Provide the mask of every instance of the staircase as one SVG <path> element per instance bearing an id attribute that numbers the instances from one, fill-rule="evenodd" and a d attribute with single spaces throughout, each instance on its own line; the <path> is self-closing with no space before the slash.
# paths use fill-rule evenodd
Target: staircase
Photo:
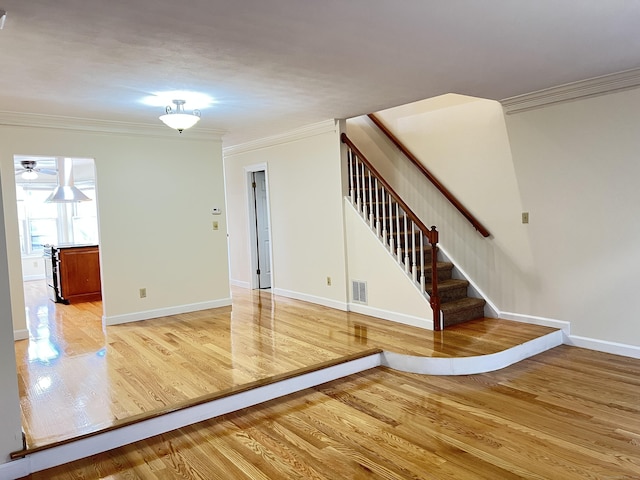
<path id="1" fill-rule="evenodd" d="M 434 329 L 437 330 L 484 316 L 485 299 L 468 296 L 469 282 L 461 278 L 456 278 L 455 267 L 437 248 L 438 233 L 433 226 L 429 230 L 407 206 L 393 189 L 381 176 L 344 133 L 341 140 L 348 146 L 349 174 L 349 198 L 354 207 L 360 213 L 383 244 L 396 259 L 407 275 L 419 288 L 429 300 L 434 312 Z M 436 282 L 432 281 L 436 271 Z"/>

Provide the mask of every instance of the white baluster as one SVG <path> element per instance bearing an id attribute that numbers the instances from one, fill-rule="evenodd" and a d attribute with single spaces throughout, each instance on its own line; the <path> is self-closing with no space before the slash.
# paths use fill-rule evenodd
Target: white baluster
<path id="1" fill-rule="evenodd" d="M 360 171 L 359 160 L 357 156 L 355 158 L 355 168 L 356 176 L 355 174 L 356 188 L 356 206 L 359 213 L 361 213 L 361 208 L 362 208 L 361 204 L 360 185 Z"/>
<path id="2" fill-rule="evenodd" d="M 395 254 L 394 234 L 393 215 L 393 206 L 391 194 L 389 194 L 389 236 L 389 249 L 391 254 Z"/>
<path id="3" fill-rule="evenodd" d="M 379 238 L 381 230 L 380 219 L 380 201 L 379 190 L 378 179 L 376 178 L 374 179 L 375 191 L 375 199 L 376 205 L 375 222 L 376 232 Z"/>
<path id="4" fill-rule="evenodd" d="M 353 153 L 351 149 L 349 149 L 348 152 L 348 156 L 349 178 L 349 194 L 351 199 L 352 205 L 355 205 L 355 195 L 353 186 L 354 182 L 353 173 Z"/>
<path id="5" fill-rule="evenodd" d="M 386 201 L 385 203 L 386 193 L 384 187 L 382 187 L 382 195 L 381 193 L 382 201 L 381 205 L 382 215 L 382 234 L 383 242 L 386 246 L 387 244 L 387 237 L 386 214 Z"/>
<path id="6" fill-rule="evenodd" d="M 415 224 L 412 220 L 411 223 L 411 228 L 412 250 L 412 278 L 415 283 L 417 279 L 416 251 L 416 243 L 415 239 L 416 235 L 415 230 Z"/>
<path id="7" fill-rule="evenodd" d="M 369 222 L 370 228 L 374 228 L 374 217 L 373 198 L 373 194 L 372 177 L 371 172 L 372 171 L 368 170 L 368 176 L 369 198 Z"/>
<path id="8" fill-rule="evenodd" d="M 396 201 L 396 224 L 397 246 L 397 250 L 396 255 L 398 263 L 402 262 L 401 238 L 400 225 L 400 216 L 399 205 Z"/>
<path id="9" fill-rule="evenodd" d="M 426 269 L 424 254 L 424 234 L 425 233 L 421 232 L 420 239 L 420 252 L 421 274 L 420 282 L 421 286 L 421 291 L 424 292 L 426 291 L 425 282 L 425 267 Z"/>
<path id="10" fill-rule="evenodd" d="M 408 255 L 409 248 L 408 234 L 408 220 L 406 212 L 403 212 L 404 218 L 404 232 L 405 240 L 404 247 L 405 255 L 404 257 L 405 271 L 408 275 L 410 271 L 409 253 Z"/>

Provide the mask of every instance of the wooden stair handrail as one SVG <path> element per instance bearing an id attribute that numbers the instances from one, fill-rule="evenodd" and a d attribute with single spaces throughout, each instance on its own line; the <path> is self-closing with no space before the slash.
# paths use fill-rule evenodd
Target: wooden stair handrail
<path id="1" fill-rule="evenodd" d="M 394 198 L 394 199 L 407 214 L 407 215 L 419 228 L 429 240 L 430 243 L 434 243 L 430 229 L 426 227 L 424 223 L 419 219 L 397 193 L 380 174 L 373 166 L 364 155 L 348 137 L 345 133 L 341 133 L 341 141 L 350 147 L 351 149 L 356 155 L 367 167 L 384 187 Z M 435 242 L 437 244 L 437 236 Z"/>
<path id="2" fill-rule="evenodd" d="M 449 201 L 473 226 L 479 233 L 485 237 L 489 237 L 490 233 L 475 217 L 472 213 L 467 210 L 464 206 L 416 157 L 374 114 L 368 114 L 368 116 L 373 122 L 389 139 L 423 174 Z"/>

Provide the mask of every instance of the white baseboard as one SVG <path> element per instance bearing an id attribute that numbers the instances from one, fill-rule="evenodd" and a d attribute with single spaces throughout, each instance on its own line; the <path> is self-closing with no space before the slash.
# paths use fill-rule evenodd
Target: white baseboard
<path id="1" fill-rule="evenodd" d="M 14 480 L 20 478 L 29 476 L 32 473 L 29 468 L 29 462 L 24 459 L 17 459 L 19 460 L 10 461 L 6 463 L 0 465 L 0 480 Z"/>
<path id="2" fill-rule="evenodd" d="M 353 303 L 348 304 L 349 311 L 399 323 L 407 325 L 426 329 L 433 330 L 433 320 L 430 318 L 417 317 L 396 312 L 393 312 L 380 309 L 361 304 Z"/>
<path id="3" fill-rule="evenodd" d="M 112 316 L 103 316 L 103 322 L 107 325 L 114 325 L 138 321 L 167 316 L 227 306 L 232 304 L 231 298 L 215 300 L 210 301 L 169 307 L 165 308 Z"/>
<path id="4" fill-rule="evenodd" d="M 640 359 L 640 346 L 631 345 L 590 338 L 573 335 L 565 336 L 565 344 L 573 346 L 585 348 L 601 352 L 613 354 L 633 358 Z"/>
<path id="5" fill-rule="evenodd" d="M 570 335 L 570 322 L 541 317 L 519 314 L 508 312 L 499 312 L 499 318 L 509 320 L 525 323 L 561 329 L 565 336 Z"/>
<path id="6" fill-rule="evenodd" d="M 44 272 L 43 274 L 31 275 L 27 275 L 23 276 L 23 280 L 24 282 L 31 281 L 39 280 L 43 280 L 46 278 Z"/>
<path id="7" fill-rule="evenodd" d="M 299 292 L 296 292 L 278 288 L 273 288 L 271 293 L 285 297 L 308 302 L 332 308 L 343 311 L 348 311 L 348 307 L 347 303 L 323 297 L 320 297 Z"/>
<path id="8" fill-rule="evenodd" d="M 30 338 L 29 337 L 29 333 L 27 329 L 22 329 L 18 330 L 14 330 L 14 341 L 22 340 Z"/>
<path id="9" fill-rule="evenodd" d="M 230 285 L 248 289 L 252 288 L 251 287 L 250 282 L 232 279 L 230 279 Z"/>

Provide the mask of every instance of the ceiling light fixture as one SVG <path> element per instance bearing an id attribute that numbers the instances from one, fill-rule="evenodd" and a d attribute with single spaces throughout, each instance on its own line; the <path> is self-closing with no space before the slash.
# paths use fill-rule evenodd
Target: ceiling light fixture
<path id="1" fill-rule="evenodd" d="M 38 173 L 31 169 L 26 171 L 21 174 L 21 177 L 26 180 L 34 180 L 38 178 Z"/>
<path id="2" fill-rule="evenodd" d="M 4 27 L 5 22 L 7 15 L 5 10 L 0 9 L 0 29 L 1 31 Z"/>
<path id="3" fill-rule="evenodd" d="M 166 114 L 160 116 L 159 118 L 163 123 L 171 128 L 178 130 L 181 134 L 184 129 L 192 128 L 199 120 L 201 115 L 199 110 L 195 110 L 191 113 L 185 113 L 184 108 L 185 100 L 172 100 L 176 107 L 175 112 L 170 105 L 165 108 Z"/>

